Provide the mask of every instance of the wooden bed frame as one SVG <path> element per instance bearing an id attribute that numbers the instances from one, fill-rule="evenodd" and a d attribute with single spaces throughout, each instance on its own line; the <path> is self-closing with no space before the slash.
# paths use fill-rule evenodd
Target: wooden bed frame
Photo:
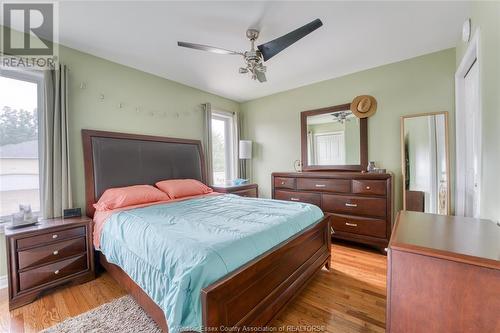
<path id="1" fill-rule="evenodd" d="M 329 217 L 325 217 L 313 225 L 278 245 L 212 284 L 202 290 L 202 323 L 204 330 L 209 328 L 212 332 L 234 327 L 259 327 L 267 325 L 323 266 L 330 267 L 331 248 L 330 225 Z M 85 165 L 87 215 L 92 217 L 94 212 L 92 204 L 96 202 L 94 178 L 94 168 L 92 146 L 92 138 L 108 138 L 157 142 L 190 144 L 199 147 L 201 167 L 204 168 L 200 141 L 98 131 L 82 130 Z M 163 331 L 168 332 L 168 326 L 163 311 L 119 266 L 109 263 L 103 254 L 99 252 L 99 262 L 118 283 L 128 291 Z"/>

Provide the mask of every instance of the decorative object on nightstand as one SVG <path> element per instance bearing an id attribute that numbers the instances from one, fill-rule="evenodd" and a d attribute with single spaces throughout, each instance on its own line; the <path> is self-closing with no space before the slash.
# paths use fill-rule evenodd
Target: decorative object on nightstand
<path id="1" fill-rule="evenodd" d="M 13 309 L 32 302 L 43 293 L 57 286 L 69 283 L 75 284 L 90 281 L 95 277 L 93 252 L 92 247 L 92 220 L 87 217 L 81 217 L 68 219 L 58 218 L 39 221 L 37 225 L 20 229 L 5 229 L 7 251 L 9 296 L 9 309 Z"/>
<path id="2" fill-rule="evenodd" d="M 248 140 L 240 140 L 239 143 L 239 159 L 242 160 L 243 164 L 243 170 L 241 177 L 245 178 L 249 178 L 251 177 L 247 177 L 247 160 L 250 160 L 252 157 L 252 141 Z"/>
<path id="3" fill-rule="evenodd" d="M 214 185 L 210 187 L 216 192 L 223 193 L 229 193 L 234 194 L 245 197 L 258 197 L 258 185 L 256 184 L 246 184 L 242 185 Z"/>

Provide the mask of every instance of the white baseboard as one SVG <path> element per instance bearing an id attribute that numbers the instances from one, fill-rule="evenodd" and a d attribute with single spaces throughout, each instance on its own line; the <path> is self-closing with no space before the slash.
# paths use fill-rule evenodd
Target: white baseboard
<path id="1" fill-rule="evenodd" d="M 7 275 L 3 275 L 5 276 L 0 276 L 0 289 L 2 289 L 7 288 L 8 284 Z"/>

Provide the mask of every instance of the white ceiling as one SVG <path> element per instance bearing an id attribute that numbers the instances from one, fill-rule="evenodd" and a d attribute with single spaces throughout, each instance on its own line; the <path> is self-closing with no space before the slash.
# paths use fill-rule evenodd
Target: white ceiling
<path id="1" fill-rule="evenodd" d="M 427 2 L 390 1 L 346 2 L 260 2 L 226 1 L 221 2 L 205 1 L 201 2 L 119 1 L 102 2 L 92 1 L 66 1 L 59 4 L 59 42 L 64 45 L 238 101 L 244 101 L 370 68 L 455 46 L 460 36 L 462 23 L 466 19 L 469 4 L 461 1 Z M 244 64 L 241 56 L 221 55 L 178 47 L 177 40 L 210 45 L 233 50 L 242 51 L 249 49 L 249 42 L 245 35 L 246 29 L 252 27 L 260 29 L 261 33 L 258 44 L 269 41 L 319 17 L 325 25 L 268 61 L 268 82 L 262 84 L 238 73 L 238 68 Z"/>

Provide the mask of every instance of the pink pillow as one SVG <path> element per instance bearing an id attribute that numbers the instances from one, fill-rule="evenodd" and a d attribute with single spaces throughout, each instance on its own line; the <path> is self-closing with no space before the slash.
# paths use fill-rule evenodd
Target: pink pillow
<path id="1" fill-rule="evenodd" d="M 166 193 L 169 197 L 173 199 L 196 195 L 207 194 L 214 191 L 209 187 L 197 180 L 191 179 L 173 179 L 171 180 L 167 180 L 161 181 L 156 183 L 156 186 L 161 190 Z"/>
<path id="2" fill-rule="evenodd" d="M 150 185 L 136 185 L 134 186 L 130 186 L 118 188 L 110 188 L 105 191 L 97 203 L 93 205 L 97 211 L 105 211 L 128 206 L 159 201 L 170 200 L 169 196 L 165 193 Z"/>

